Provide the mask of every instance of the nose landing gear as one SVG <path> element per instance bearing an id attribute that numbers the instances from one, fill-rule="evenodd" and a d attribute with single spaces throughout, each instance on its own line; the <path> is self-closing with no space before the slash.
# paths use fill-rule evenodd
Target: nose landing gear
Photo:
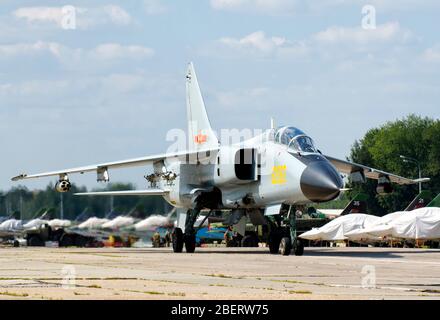
<path id="1" fill-rule="evenodd" d="M 299 256 L 303 255 L 304 251 L 304 243 L 297 236 L 296 221 L 295 206 L 284 206 L 284 211 L 282 207 L 279 217 L 272 216 L 268 217 L 268 222 L 270 226 L 270 231 L 268 239 L 269 249 L 272 254 L 290 255 L 293 250 L 294 255 Z"/>

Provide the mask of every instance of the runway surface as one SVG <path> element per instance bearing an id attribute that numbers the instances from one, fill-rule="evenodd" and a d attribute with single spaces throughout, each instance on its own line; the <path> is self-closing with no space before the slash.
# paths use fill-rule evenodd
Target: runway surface
<path id="1" fill-rule="evenodd" d="M 440 299 L 440 250 L 381 248 L 306 248 L 304 257 L 270 255 L 267 248 L 244 249 L 222 248 L 198 248 L 195 254 L 173 254 L 170 248 L 152 249 L 118 248 L 75 248 L 70 249 L 52 248 L 0 248 L 0 299 Z"/>

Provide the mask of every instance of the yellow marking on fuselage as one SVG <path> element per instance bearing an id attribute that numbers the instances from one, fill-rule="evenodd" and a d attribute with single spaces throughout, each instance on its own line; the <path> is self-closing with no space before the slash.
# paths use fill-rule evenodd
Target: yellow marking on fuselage
<path id="1" fill-rule="evenodd" d="M 272 184 L 284 184 L 287 182 L 286 177 L 286 169 L 287 169 L 286 165 L 278 165 L 273 167 L 272 175 L 271 176 Z"/>

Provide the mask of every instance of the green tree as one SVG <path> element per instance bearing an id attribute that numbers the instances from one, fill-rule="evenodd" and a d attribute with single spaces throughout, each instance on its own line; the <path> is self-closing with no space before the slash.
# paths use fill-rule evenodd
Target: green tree
<path id="1" fill-rule="evenodd" d="M 401 160 L 400 155 L 411 157 L 420 161 L 423 176 L 431 178 L 430 182 L 424 184 L 424 188 L 436 194 L 440 191 L 440 121 L 428 118 L 423 118 L 415 115 L 411 115 L 403 119 L 387 123 L 380 127 L 369 130 L 363 138 L 353 144 L 349 157 L 351 161 L 387 171 L 406 177 L 413 178 L 418 177 L 418 167 L 413 163 L 406 163 Z M 370 196 L 369 213 L 380 215 L 405 208 L 418 192 L 418 185 L 407 186 L 393 185 L 394 192 L 384 196 L 376 195 L 377 182 L 369 179 L 365 184 L 353 184 L 352 194 L 360 191 L 366 193 Z"/>

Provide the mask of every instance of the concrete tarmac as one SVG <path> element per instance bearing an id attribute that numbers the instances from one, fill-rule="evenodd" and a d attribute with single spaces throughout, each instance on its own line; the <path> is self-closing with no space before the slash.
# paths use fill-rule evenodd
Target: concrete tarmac
<path id="1" fill-rule="evenodd" d="M 149 248 L 20 248 L 2 247 L 0 251 L 0 299 L 440 299 L 440 250 L 388 248 L 306 248 L 303 257 L 270 255 L 267 248 L 198 248 L 194 254 L 175 254 L 168 248 L 153 249 Z"/>

